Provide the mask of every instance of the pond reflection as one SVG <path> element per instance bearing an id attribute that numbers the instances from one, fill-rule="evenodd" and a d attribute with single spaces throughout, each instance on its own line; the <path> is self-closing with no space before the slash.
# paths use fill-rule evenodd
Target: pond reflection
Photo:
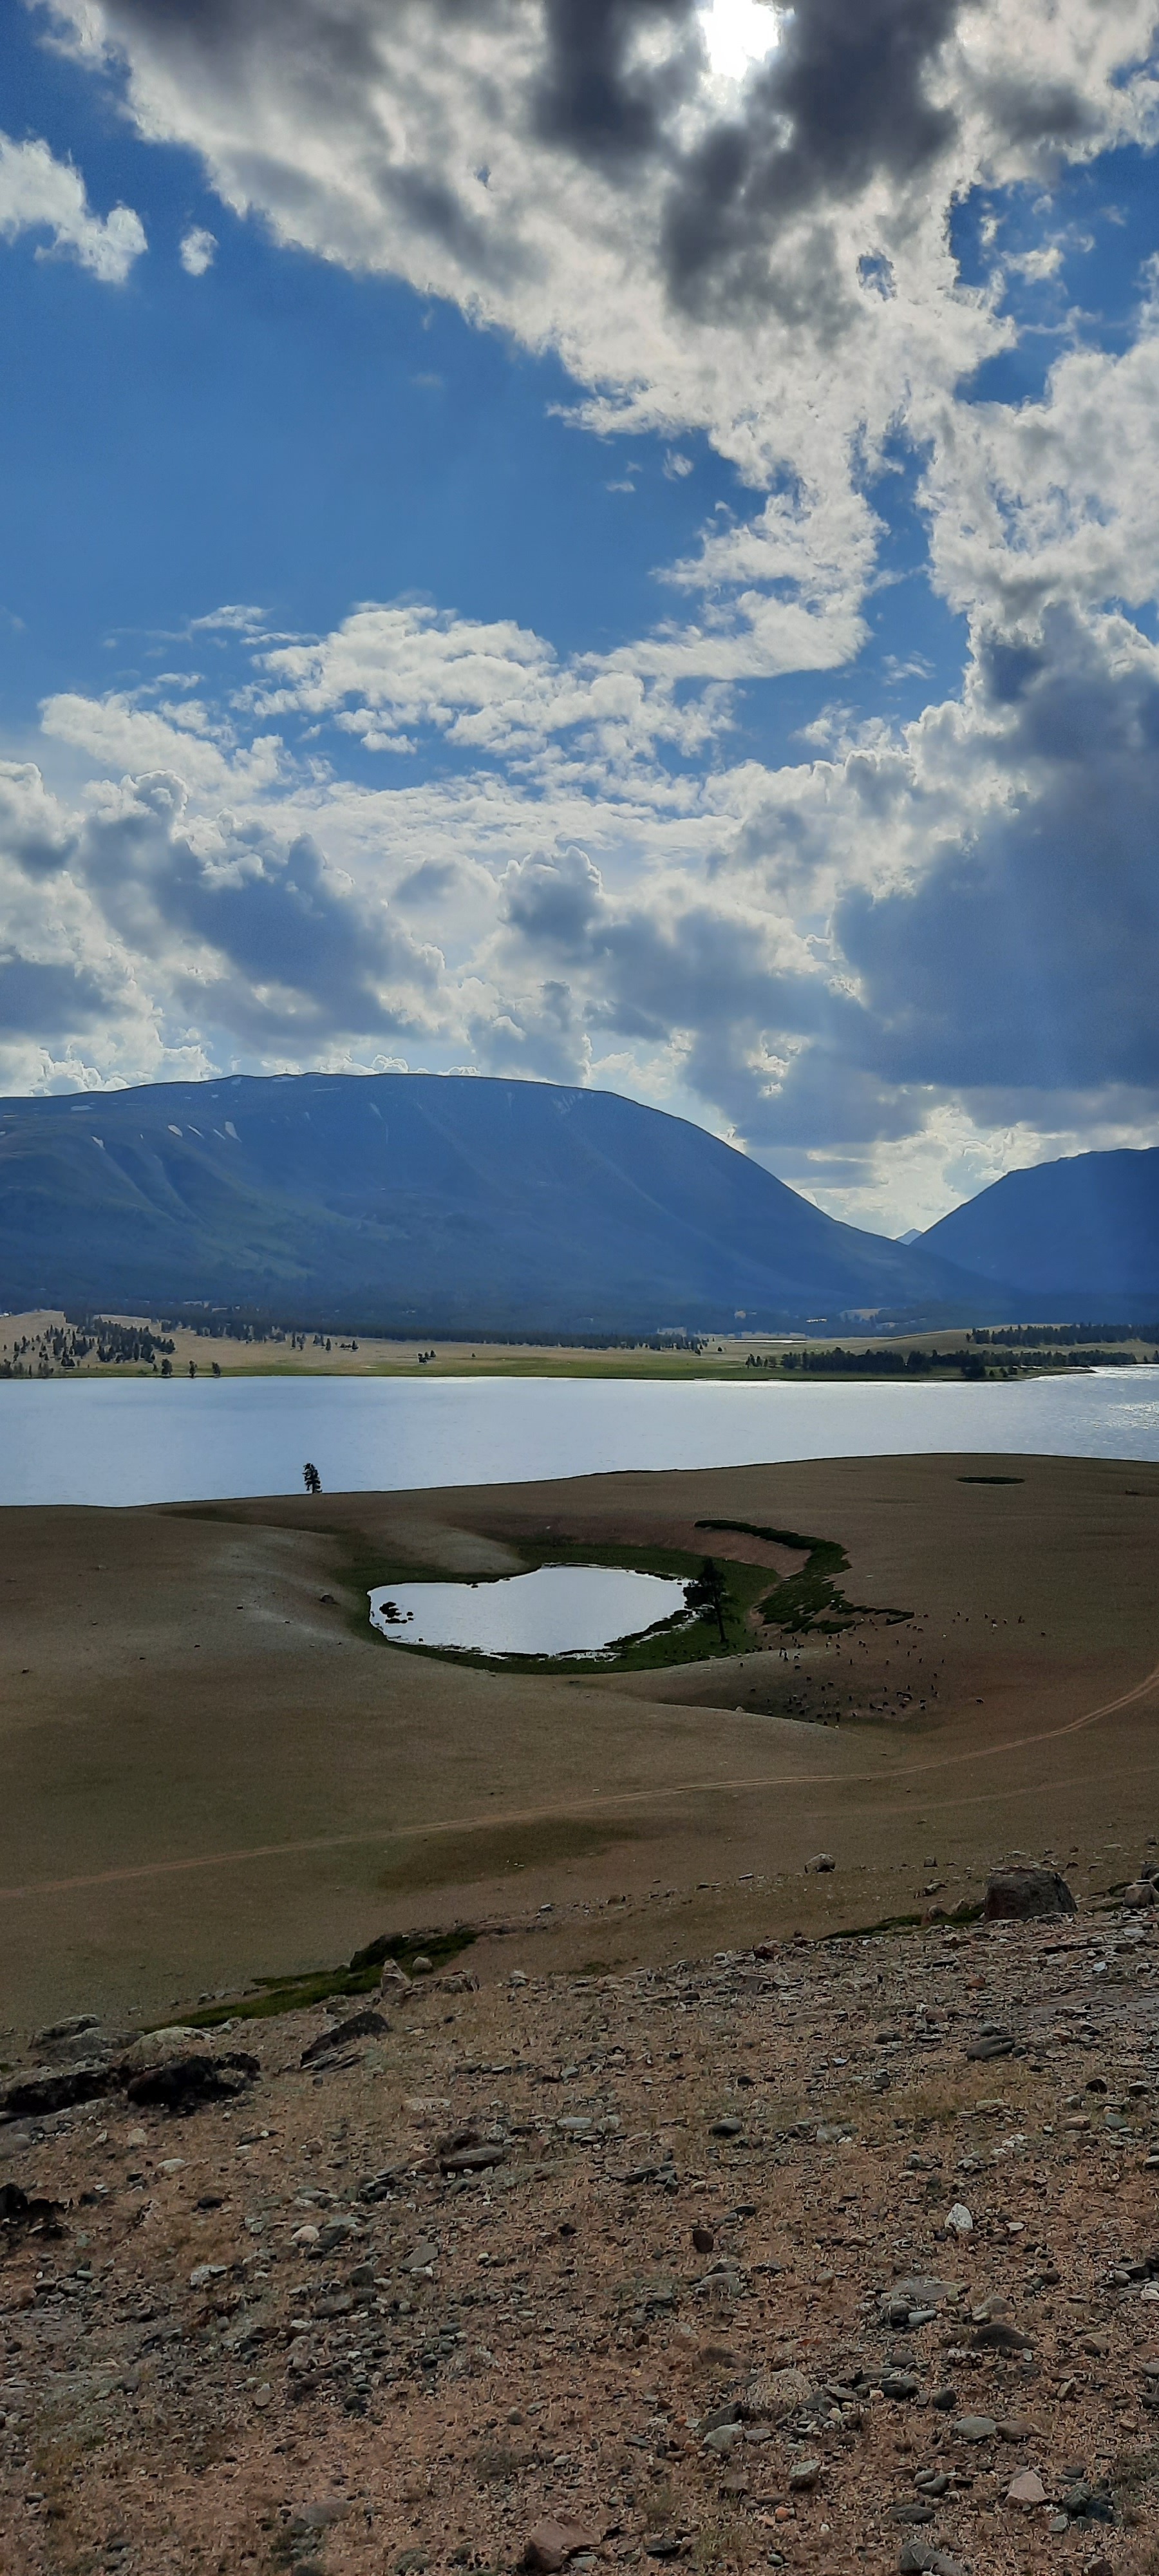
<path id="1" fill-rule="evenodd" d="M 603 1566 L 545 1566 L 527 1573 L 492 1581 L 423 1582 L 379 1587 L 369 1593 L 371 1624 L 394 1643 L 471 1651 L 492 1655 L 558 1656 L 599 1653 L 685 1610 L 684 1585 L 680 1580 Z"/>

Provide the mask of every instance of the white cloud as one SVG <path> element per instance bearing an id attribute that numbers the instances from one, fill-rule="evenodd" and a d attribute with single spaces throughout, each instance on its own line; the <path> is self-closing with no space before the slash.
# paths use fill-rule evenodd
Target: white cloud
<path id="1" fill-rule="evenodd" d="M 670 478 L 690 484 L 685 440 L 704 432 L 752 488 L 744 514 L 712 522 L 664 576 L 678 613 L 610 651 L 569 655 L 512 618 L 459 617 L 450 603 L 365 602 L 321 637 L 271 636 L 244 606 L 197 621 L 251 656 L 251 680 L 223 709 L 210 692 L 51 698 L 44 733 L 91 782 L 71 804 L 27 768 L 0 773 L 0 835 L 15 928 L 7 1002 L 18 1020 L 41 994 L 52 1041 L 43 1079 L 150 1069 L 191 1044 L 247 1066 L 372 1060 L 397 1036 L 426 1061 L 612 1082 L 726 1129 L 833 1210 L 898 1231 L 1038 1150 L 1159 1135 L 1154 817 L 1159 810 L 1159 655 L 1130 615 L 1159 590 L 1159 327 L 1145 304 L 1124 346 L 1067 349 L 1038 401 L 969 403 L 962 380 L 1016 337 L 999 306 L 1009 272 L 1041 284 L 1061 263 L 1049 192 L 1056 167 L 1155 133 L 1154 0 L 803 1 L 778 14 L 762 0 L 621 0 L 609 11 L 558 0 L 278 0 L 178 11 L 157 0 L 58 0 L 56 15 L 93 59 L 119 51 L 139 132 L 195 150 L 223 201 L 329 261 L 398 276 L 565 362 L 587 427 L 659 433 Z M 933 583 L 971 632 L 966 679 L 907 726 L 826 713 L 779 768 L 730 754 L 741 691 L 790 671 L 838 672 L 864 648 L 884 537 L 869 491 L 895 440 L 920 460 Z M 1042 242 L 1004 259 L 999 216 L 982 226 L 988 281 L 963 287 L 949 250 L 952 207 L 1027 179 L 1042 187 Z M 35 888 L 48 887 L 51 937 L 35 922 Z"/>
<path id="2" fill-rule="evenodd" d="M 182 238 L 179 248 L 180 262 L 187 274 L 195 278 L 203 277 L 213 264 L 218 246 L 216 236 L 205 227 L 192 227 Z"/>
<path id="3" fill-rule="evenodd" d="M 0 133 L 0 236 L 11 241 L 26 230 L 50 235 L 49 250 L 73 258 L 105 284 L 124 284 L 135 261 L 148 248 L 144 229 L 137 212 L 121 203 L 103 218 L 90 211 L 83 177 L 72 164 L 56 160 L 46 142 L 35 140 L 18 143 Z"/>

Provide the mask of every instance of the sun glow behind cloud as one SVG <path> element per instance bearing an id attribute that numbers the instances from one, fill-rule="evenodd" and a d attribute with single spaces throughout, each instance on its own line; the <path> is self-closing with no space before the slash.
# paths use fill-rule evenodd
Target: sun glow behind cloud
<path id="1" fill-rule="evenodd" d="M 699 12 L 701 28 L 711 71 L 717 80 L 740 83 L 751 68 L 766 58 L 779 41 L 779 18 L 769 0 L 712 0 Z"/>

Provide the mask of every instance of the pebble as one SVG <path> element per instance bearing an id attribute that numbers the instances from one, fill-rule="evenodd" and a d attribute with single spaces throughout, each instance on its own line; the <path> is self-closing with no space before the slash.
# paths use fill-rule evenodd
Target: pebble
<path id="1" fill-rule="evenodd" d="M 799 2460 L 790 2466 L 788 2483 L 792 2492 L 809 2492 L 815 2488 L 820 2477 L 822 2464 L 819 2458 L 810 2457 Z"/>
<path id="2" fill-rule="evenodd" d="M 960 2438 L 973 2444 L 996 2437 L 997 2421 L 987 2416 L 968 2414 L 957 2418 L 953 2429 Z"/>
<path id="3" fill-rule="evenodd" d="M 973 2231 L 974 2221 L 970 2211 L 962 2202 L 956 2202 L 949 2211 L 945 2222 L 947 2233 L 957 2236 L 963 2236 Z"/>

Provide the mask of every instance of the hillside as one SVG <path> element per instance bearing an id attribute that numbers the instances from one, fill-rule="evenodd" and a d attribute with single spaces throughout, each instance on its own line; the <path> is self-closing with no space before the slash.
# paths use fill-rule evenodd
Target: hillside
<path id="1" fill-rule="evenodd" d="M 420 1075 L 308 1075 L 152 1086 L 113 1094 L 11 1099 L 0 1105 L 0 1304 L 11 1310 L 45 1304 L 171 1313 L 201 1303 L 275 1314 L 282 1321 L 449 1332 L 721 1330 L 743 1317 L 761 1325 L 860 1308 L 985 1315 L 993 1301 L 922 1245 L 912 1250 L 834 1222 L 748 1158 L 688 1123 L 610 1094 L 524 1082 Z"/>
<path id="2" fill-rule="evenodd" d="M 920 1247 L 993 1282 L 1009 1283 L 1022 1303 L 1033 1298 L 1036 1314 L 1111 1320 L 1135 1316 L 1150 1322 L 1159 1310 L 1159 1148 L 1083 1154 L 1010 1173 L 936 1224 L 920 1238 Z"/>

